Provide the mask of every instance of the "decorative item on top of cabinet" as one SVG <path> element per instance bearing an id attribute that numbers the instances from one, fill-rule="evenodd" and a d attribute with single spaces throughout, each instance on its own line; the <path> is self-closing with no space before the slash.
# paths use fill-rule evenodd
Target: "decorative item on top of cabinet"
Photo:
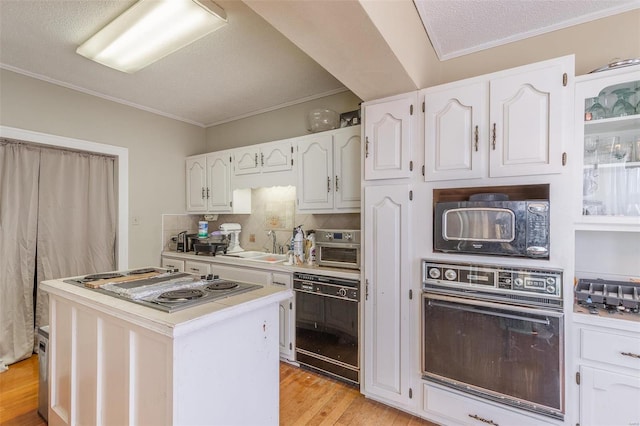
<path id="1" fill-rule="evenodd" d="M 366 186 L 364 193 L 364 266 L 364 373 L 362 390 L 364 394 L 406 409 L 413 406 L 411 378 L 414 367 L 411 357 L 414 345 L 411 341 L 412 313 L 411 285 L 412 279 L 410 249 L 411 245 L 409 224 L 410 196 L 410 185 L 398 185 Z"/>
<path id="2" fill-rule="evenodd" d="M 353 126 L 326 132 L 298 139 L 297 150 L 298 162 L 297 209 L 306 213 L 313 213 L 358 212 L 360 208 L 361 176 L 360 171 L 361 140 L 360 135 L 360 126 Z"/>
<path id="3" fill-rule="evenodd" d="M 251 202 L 250 189 L 232 191 L 231 184 L 231 155 L 229 151 L 220 151 L 186 158 L 186 212 L 201 213 L 251 213 Z"/>
<path id="4" fill-rule="evenodd" d="M 405 94 L 364 103 L 362 104 L 364 119 L 364 179 L 369 180 L 402 178 L 408 178 L 413 168 L 411 153 L 413 141 L 417 134 L 417 91 Z"/>
<path id="5" fill-rule="evenodd" d="M 573 56 L 567 56 L 423 90 L 425 106 L 425 180 L 430 181 L 490 177 L 520 176 L 561 173 L 565 158 L 563 141 L 569 133 L 567 124 L 573 101 L 572 79 L 574 71 Z"/>

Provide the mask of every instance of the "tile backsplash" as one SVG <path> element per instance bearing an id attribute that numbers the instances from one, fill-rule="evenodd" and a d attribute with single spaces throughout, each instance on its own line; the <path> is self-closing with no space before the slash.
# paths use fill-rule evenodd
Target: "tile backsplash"
<path id="1" fill-rule="evenodd" d="M 296 192 L 293 186 L 286 187 L 274 187 L 253 189 L 251 194 L 252 204 L 252 214 L 219 214 L 217 220 L 209 221 L 209 232 L 217 230 L 222 223 L 238 223 L 243 227 L 240 236 L 240 244 L 244 250 L 271 250 L 272 246 L 270 237 L 266 233 L 272 229 L 276 234 L 277 244 L 286 244 L 292 236 L 293 227 L 301 225 L 305 233 L 310 230 L 321 229 L 360 229 L 360 213 L 330 214 L 304 214 L 296 213 L 295 208 Z M 171 237 L 183 231 L 190 233 L 197 233 L 199 220 L 204 220 L 203 215 L 186 215 L 164 214 L 162 223 L 163 250 L 175 250 L 175 244 L 171 245 Z"/>

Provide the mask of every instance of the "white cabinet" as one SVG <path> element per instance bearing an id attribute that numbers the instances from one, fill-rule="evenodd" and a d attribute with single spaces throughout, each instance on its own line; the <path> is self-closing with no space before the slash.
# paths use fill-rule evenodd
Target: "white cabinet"
<path id="1" fill-rule="evenodd" d="M 570 134 L 567 124 L 573 103 L 573 91 L 569 79 L 573 78 L 573 56 L 568 56 L 428 89 L 422 91 L 425 103 L 425 180 L 430 181 L 487 177 L 503 177 L 562 173 L 563 161 L 564 139 Z"/>
<path id="2" fill-rule="evenodd" d="M 184 271 L 193 274 L 201 276 L 210 274 L 210 264 L 206 262 L 200 262 L 188 260 L 185 262 L 185 266 Z"/>
<path id="3" fill-rule="evenodd" d="M 293 361 L 295 357 L 294 347 L 295 329 L 294 297 L 279 303 L 279 327 L 280 325 L 279 337 L 280 357 L 289 360 Z M 278 273 L 273 272 L 272 275 L 272 284 L 292 289 L 292 274 Z"/>
<path id="4" fill-rule="evenodd" d="M 542 417 L 534 415 L 527 415 L 502 408 L 492 404 L 437 386 L 423 384 L 423 408 L 431 417 L 438 416 L 438 424 L 453 424 L 475 426 L 489 425 L 512 426 L 545 426 L 558 425 L 552 421 L 546 421 Z"/>
<path id="5" fill-rule="evenodd" d="M 238 190 L 232 191 L 231 182 L 232 157 L 230 151 L 222 151 L 186 158 L 186 211 L 194 213 L 251 213 L 251 208 L 250 190 Z"/>
<path id="6" fill-rule="evenodd" d="M 268 173 L 291 170 L 293 167 L 293 143 L 290 141 L 277 142 L 261 144 L 233 150 L 234 172 L 234 176 L 250 174 Z"/>
<path id="7" fill-rule="evenodd" d="M 405 94 L 370 102 L 363 103 L 364 139 L 364 179 L 369 180 L 403 178 L 408 178 L 413 168 L 411 150 L 416 137 L 417 113 L 417 92 L 412 92 Z"/>
<path id="8" fill-rule="evenodd" d="M 299 139 L 297 145 L 298 166 L 297 205 L 298 210 L 310 213 L 357 212 L 360 208 L 360 156 L 361 148 L 360 125 L 329 132 L 325 132 Z"/>
<path id="9" fill-rule="evenodd" d="M 171 270 L 176 270 L 182 273 L 185 269 L 185 261 L 180 259 L 176 259 L 163 256 L 161 260 L 161 264 L 162 268 L 170 269 Z"/>
<path id="10" fill-rule="evenodd" d="M 625 97 L 633 104 L 640 103 L 640 92 L 635 92 L 636 87 L 640 86 L 640 66 L 636 66 L 582 76 L 577 79 L 576 90 L 575 132 L 575 145 L 580 157 L 576 168 L 574 193 L 576 194 L 575 207 L 578 228 L 584 230 L 612 230 L 640 232 L 640 111 L 632 115 L 613 116 L 613 108 L 625 92 L 633 94 Z M 598 104 L 605 113 L 605 117 L 600 119 L 596 113 Z"/>
<path id="11" fill-rule="evenodd" d="M 411 286 L 411 253 L 409 221 L 410 199 L 410 187 L 405 185 L 366 186 L 364 194 L 364 235 L 365 239 L 364 260 L 365 293 L 364 308 L 364 363 L 363 394 L 388 402 L 395 406 L 407 408 L 411 405 L 411 375 L 415 367 L 411 363 L 411 350 L 417 342 L 410 341 L 411 313 L 411 301 L 409 297 Z"/>
<path id="12" fill-rule="evenodd" d="M 575 328 L 578 360 L 579 405 L 580 425 L 611 426 L 640 424 L 640 329 L 635 321 L 609 320 L 606 327 L 585 324 L 579 317 L 591 314 L 576 314 L 577 323 Z M 627 323 L 627 331 L 617 327 L 620 322 Z M 592 319 L 586 317 L 585 322 Z"/>

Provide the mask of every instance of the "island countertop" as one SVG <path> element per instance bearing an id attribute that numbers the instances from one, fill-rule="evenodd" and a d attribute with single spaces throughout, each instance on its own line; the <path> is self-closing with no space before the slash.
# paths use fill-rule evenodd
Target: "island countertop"
<path id="1" fill-rule="evenodd" d="M 292 291 L 281 286 L 271 285 L 265 285 L 258 289 L 191 307 L 175 312 L 169 313 L 133 303 L 129 301 L 87 288 L 82 287 L 64 282 L 63 279 L 43 281 L 41 287 L 47 293 L 53 294 L 104 313 L 113 315 L 145 328 L 169 337 L 176 337 L 211 325 L 262 307 L 272 303 L 277 303 L 293 296 Z"/>

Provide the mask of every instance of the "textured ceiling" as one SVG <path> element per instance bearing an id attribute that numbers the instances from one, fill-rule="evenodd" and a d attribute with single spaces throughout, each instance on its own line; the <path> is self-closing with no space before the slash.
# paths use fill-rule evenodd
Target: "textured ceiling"
<path id="1" fill-rule="evenodd" d="M 216 1 L 227 13 L 228 25 L 134 74 L 126 74 L 95 63 L 75 53 L 76 48 L 96 31 L 129 7 L 135 1 L 59 0 L 15 1 L 0 0 L 0 67 L 41 78 L 60 84 L 196 124 L 205 126 L 253 114 L 262 111 L 346 90 L 341 83 L 240 1 Z"/>
<path id="2" fill-rule="evenodd" d="M 640 0 L 414 0 L 416 6 L 439 60 L 445 60 L 571 26 L 630 10 L 640 8 Z"/>
<path id="3" fill-rule="evenodd" d="M 239 0 L 215 0 L 228 13 L 228 25 L 134 74 L 125 74 L 95 63 L 75 53 L 77 46 L 133 4 L 135 0 L 0 0 L 0 67 L 177 119 L 206 127 L 347 90 L 345 85 L 364 100 L 398 92 L 393 88 L 407 80 L 417 88 L 416 75 L 428 71 L 411 64 L 411 55 L 399 54 L 398 43 L 416 36 L 401 27 L 394 43 L 387 40 L 380 26 L 380 15 L 373 19 L 369 13 L 374 9 L 389 10 L 389 24 L 415 19 L 417 31 L 421 31 L 418 13 L 439 59 L 443 60 L 640 7 L 640 0 L 412 0 L 247 0 L 251 7 Z M 330 70 L 340 81 L 325 70 Z"/>

